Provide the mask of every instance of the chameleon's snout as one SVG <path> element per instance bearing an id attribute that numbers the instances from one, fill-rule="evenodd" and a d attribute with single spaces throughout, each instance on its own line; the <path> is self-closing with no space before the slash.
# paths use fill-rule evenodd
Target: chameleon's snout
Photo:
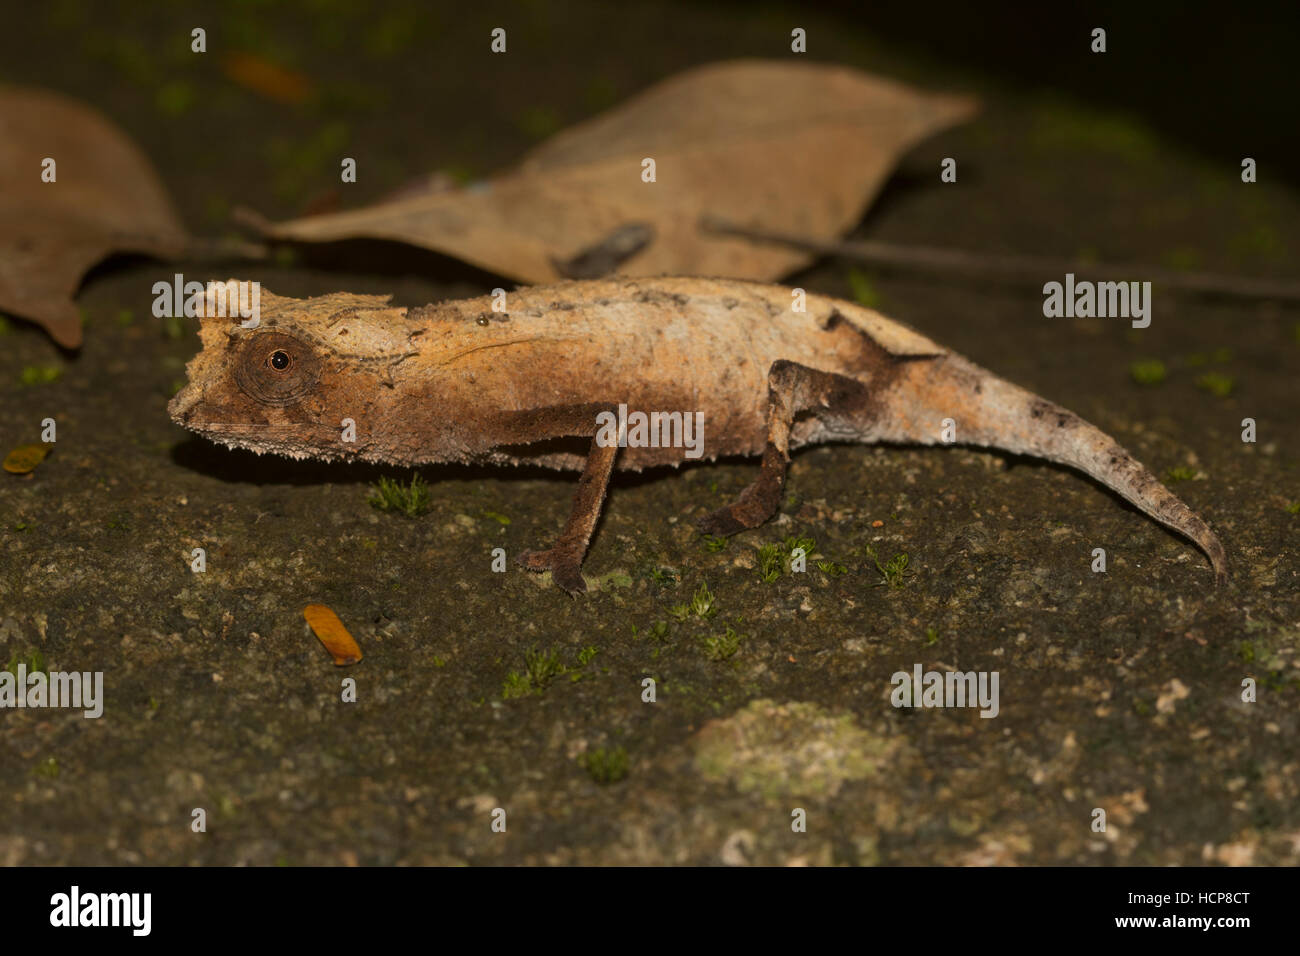
<path id="1" fill-rule="evenodd" d="M 200 392 L 193 383 L 187 383 L 170 401 L 168 405 L 168 412 L 173 421 L 180 425 L 185 426 L 189 425 L 191 416 L 201 400 Z"/>
<path id="2" fill-rule="evenodd" d="M 168 406 L 168 412 L 174 422 L 188 429 L 202 434 L 214 429 L 226 430 L 239 427 L 232 424 L 241 420 L 237 410 L 218 401 L 214 402 L 199 386 L 191 382 L 173 397 Z"/>

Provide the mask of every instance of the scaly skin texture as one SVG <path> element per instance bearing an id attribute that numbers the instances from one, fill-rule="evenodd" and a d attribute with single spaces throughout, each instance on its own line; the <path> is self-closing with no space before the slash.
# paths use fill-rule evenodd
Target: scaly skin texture
<path id="1" fill-rule="evenodd" d="M 555 547 L 519 558 L 526 568 L 552 571 L 556 582 L 572 593 L 585 590 L 580 566 L 601 508 L 611 469 L 636 470 L 688 460 L 683 447 L 621 447 L 597 441 L 600 412 L 703 412 L 703 460 L 729 455 L 763 455 L 759 476 L 735 503 L 700 519 L 701 529 L 727 535 L 766 522 L 779 505 L 791 449 L 830 440 L 932 444 L 940 442 L 944 418 L 955 421 L 957 443 L 1000 449 L 1073 466 L 1096 478 L 1155 519 L 1189 537 L 1209 556 L 1220 584 L 1227 579 L 1224 548 L 1209 527 L 1112 439 L 1077 416 L 1001 379 L 901 324 L 852 303 L 809 293 L 800 313 L 788 288 L 726 279 L 658 278 L 577 281 L 509 292 L 504 313 L 494 311 L 491 296 L 408 309 L 387 306 L 387 297 L 336 294 L 300 301 L 262 292 L 260 326 L 248 331 L 234 319 L 203 319 L 201 351 L 188 366 L 189 383 L 168 406 L 175 422 L 226 445 L 298 458 L 353 459 L 407 466 L 439 462 L 526 463 L 582 471 L 572 513 Z M 343 441 L 345 419 L 355 422 L 355 441 Z"/>

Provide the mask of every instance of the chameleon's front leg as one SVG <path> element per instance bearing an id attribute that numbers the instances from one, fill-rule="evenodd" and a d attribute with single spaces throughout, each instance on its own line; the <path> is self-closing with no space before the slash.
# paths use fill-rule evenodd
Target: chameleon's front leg
<path id="1" fill-rule="evenodd" d="M 535 414 L 538 419 L 545 419 L 548 425 L 542 438 L 592 435 L 592 442 L 565 527 L 552 548 L 539 551 L 524 551 L 516 560 L 521 566 L 538 572 L 550 570 L 556 584 L 570 594 L 585 593 L 586 585 L 581 573 L 581 565 L 600 514 L 618 448 L 617 444 L 603 445 L 597 441 L 597 414 L 602 411 L 613 411 L 612 407 L 582 406 L 577 408 L 545 409 Z"/>
<path id="2" fill-rule="evenodd" d="M 761 525 L 775 514 L 781 502 L 789 461 L 789 442 L 791 428 L 796 414 L 811 409 L 826 417 L 858 418 L 868 406 L 866 386 L 858 380 L 834 373 L 826 372 L 786 360 L 778 360 L 771 365 L 768 377 L 767 440 L 759 475 L 741 494 L 736 502 L 705 515 L 696 522 L 696 527 L 704 533 L 726 536 Z"/>

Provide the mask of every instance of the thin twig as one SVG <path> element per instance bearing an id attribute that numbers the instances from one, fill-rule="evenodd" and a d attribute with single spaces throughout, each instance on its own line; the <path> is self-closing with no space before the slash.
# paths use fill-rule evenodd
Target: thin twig
<path id="1" fill-rule="evenodd" d="M 705 216 L 699 223 L 702 231 L 783 245 L 872 265 L 922 272 L 937 272 L 980 279 L 997 279 L 1019 284 L 1041 285 L 1047 279 L 1067 273 L 1085 274 L 1109 281 L 1133 280 L 1138 277 L 1165 288 L 1199 294 L 1232 296 L 1253 299 L 1300 301 L 1300 282 L 1281 279 L 1176 271 L 1148 265 L 1120 265 L 1041 257 L 988 255 L 926 246 L 904 246 L 878 241 L 826 241 L 780 233 L 747 229 L 718 218 Z"/>

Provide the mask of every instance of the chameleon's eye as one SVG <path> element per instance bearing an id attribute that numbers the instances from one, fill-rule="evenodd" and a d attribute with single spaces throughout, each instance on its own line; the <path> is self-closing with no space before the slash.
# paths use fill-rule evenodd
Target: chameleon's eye
<path id="1" fill-rule="evenodd" d="M 295 403 L 313 389 L 319 380 L 322 369 L 320 357 L 310 345 L 294 336 L 284 332 L 268 330 L 256 333 L 243 342 L 235 356 L 234 377 L 241 390 L 262 404 L 281 407 Z"/>
<path id="2" fill-rule="evenodd" d="M 480 315 L 476 320 L 477 324 L 484 327 L 488 326 L 490 324 L 490 320 L 486 316 Z"/>

